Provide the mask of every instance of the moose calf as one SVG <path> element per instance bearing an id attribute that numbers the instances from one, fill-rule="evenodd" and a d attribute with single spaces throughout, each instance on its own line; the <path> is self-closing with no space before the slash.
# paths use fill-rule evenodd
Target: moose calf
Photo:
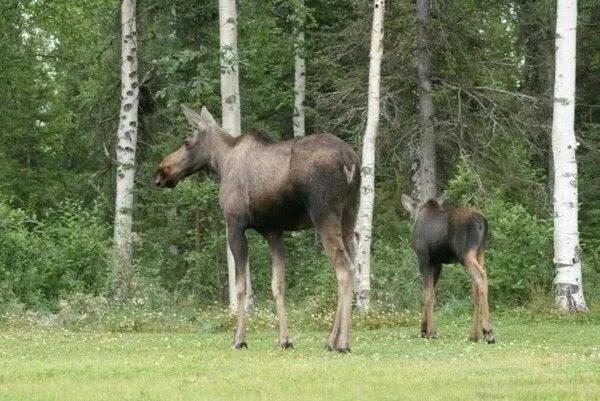
<path id="1" fill-rule="evenodd" d="M 412 224 L 412 246 L 415 251 L 423 281 L 424 302 L 421 329 L 422 337 L 432 338 L 436 336 L 433 315 L 435 297 L 435 290 L 441 271 L 441 264 L 460 262 L 470 274 L 472 282 L 472 297 L 474 309 L 472 328 L 469 337 L 473 341 L 479 341 L 481 333 L 487 343 L 494 343 L 495 339 L 489 319 L 488 294 L 488 283 L 484 263 L 484 252 L 488 225 L 484 216 L 477 209 L 465 208 L 444 209 L 441 205 L 444 196 L 418 203 L 407 195 L 402 195 L 401 200 L 402 205 L 410 213 Z"/>

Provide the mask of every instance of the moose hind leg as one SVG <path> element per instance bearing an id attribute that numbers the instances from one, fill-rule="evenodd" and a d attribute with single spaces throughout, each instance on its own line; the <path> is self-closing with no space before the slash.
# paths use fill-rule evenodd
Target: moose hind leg
<path id="1" fill-rule="evenodd" d="M 472 327 L 470 332 L 469 339 L 474 342 L 479 341 L 481 332 L 481 322 L 479 310 L 480 308 L 479 294 L 479 290 L 477 284 L 472 280 L 472 294 L 473 312 Z"/>
<path id="2" fill-rule="evenodd" d="M 237 349 L 247 347 L 245 340 L 245 311 L 247 274 L 248 274 L 246 267 L 248 258 L 248 252 L 247 241 L 244 230 L 238 227 L 228 225 L 228 240 L 230 248 L 234 258 L 236 277 L 236 297 L 237 301 L 236 318 L 236 327 L 233 342 L 233 347 Z"/>
<path id="3" fill-rule="evenodd" d="M 441 265 L 426 265 L 421 268 L 423 283 L 423 313 L 421 325 L 421 336 L 424 338 L 436 338 L 436 332 L 433 313 L 435 302 L 435 290 L 441 271 Z"/>
<path id="4" fill-rule="evenodd" d="M 489 305 L 488 296 L 488 292 L 489 288 L 487 274 L 485 269 L 484 256 L 484 248 L 479 248 L 477 255 L 477 261 L 480 268 L 482 272 L 483 283 L 483 287 L 485 294 L 485 298 L 480 301 L 481 306 L 481 311 L 482 331 L 485 341 L 489 344 L 495 343 L 495 338 L 492 327 L 490 321 Z"/>
<path id="5" fill-rule="evenodd" d="M 350 256 L 345 248 L 342 236 L 341 225 L 339 219 L 330 219 L 328 223 L 320 226 L 319 230 L 322 242 L 326 252 L 334 268 L 338 284 L 338 304 L 335 318 L 328 342 L 328 349 L 340 352 L 345 352 L 349 351 L 349 333 L 351 321 L 351 312 L 353 292 L 354 274 L 354 266 Z"/>
<path id="6" fill-rule="evenodd" d="M 488 286 L 487 275 L 485 271 L 478 261 L 475 252 L 470 251 L 465 255 L 464 264 L 471 277 L 473 284 L 477 288 L 478 304 L 478 312 L 479 316 L 478 320 L 481 325 L 482 332 L 487 343 L 494 343 L 495 341 L 492 328 L 489 319 L 488 290 Z"/>
<path id="7" fill-rule="evenodd" d="M 430 296 L 430 291 L 429 287 L 433 285 L 433 279 L 431 275 L 427 273 L 425 273 L 422 278 L 423 282 L 423 298 L 421 326 L 421 338 L 428 338 L 430 333 L 429 322 L 429 309 L 428 304 Z"/>
<path id="8" fill-rule="evenodd" d="M 349 206 L 344 208 L 342 216 L 342 238 L 344 246 L 355 269 L 354 274 L 354 283 L 353 294 L 356 307 L 362 310 L 368 309 L 368 300 L 370 288 L 369 281 L 362 277 L 366 272 L 361 272 L 360 268 L 355 262 L 358 243 L 355 233 L 356 213 L 355 208 Z"/>
<path id="9" fill-rule="evenodd" d="M 285 269 L 285 253 L 282 238 L 282 232 L 275 233 L 266 235 L 270 250 L 272 269 L 272 281 L 271 285 L 273 296 L 276 302 L 278 326 L 278 342 L 280 347 L 284 349 L 293 348 L 293 345 L 289 338 L 286 310 L 284 302 L 284 297 L 285 285 L 284 281 Z"/>

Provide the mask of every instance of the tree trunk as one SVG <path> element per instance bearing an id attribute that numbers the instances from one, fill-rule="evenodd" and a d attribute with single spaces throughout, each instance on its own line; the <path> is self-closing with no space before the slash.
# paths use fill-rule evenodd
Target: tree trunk
<path id="1" fill-rule="evenodd" d="M 436 162 L 436 142 L 433 119 L 434 109 L 433 100 L 431 94 L 432 89 L 431 74 L 431 60 L 430 53 L 431 37 L 430 33 L 431 19 L 431 0 L 416 0 L 417 47 L 417 64 L 418 70 L 420 134 L 417 159 L 417 168 L 415 172 L 415 195 L 422 201 L 436 197 L 437 193 Z"/>
<path id="2" fill-rule="evenodd" d="M 121 70 L 121 107 L 116 150 L 117 166 L 115 214 L 114 227 L 114 294 L 116 299 L 121 300 L 126 297 L 132 283 L 133 273 L 131 237 L 135 162 L 137 135 L 139 90 L 138 79 L 136 12 L 136 0 L 123 0 L 121 11 L 122 41 Z"/>
<path id="3" fill-rule="evenodd" d="M 237 46 L 237 16 L 235 0 L 219 0 L 220 40 L 221 89 L 222 117 L 222 127 L 231 135 L 236 137 L 241 135 L 241 121 L 239 87 L 239 64 Z M 234 312 L 237 308 L 235 281 L 235 266 L 233 256 L 227 244 L 227 255 L 230 309 Z M 247 287 L 246 310 L 252 309 L 254 305 L 254 298 L 250 280 L 249 268 L 247 264 Z"/>
<path id="4" fill-rule="evenodd" d="M 385 0 L 374 0 L 374 9 L 371 42 L 368 93 L 368 112 L 366 129 L 363 140 L 362 155 L 360 201 L 356 227 L 357 247 L 356 257 L 355 300 L 357 309 L 361 311 L 368 311 L 369 303 L 370 279 L 370 258 L 372 222 L 374 203 L 374 190 L 375 148 L 380 110 L 380 70 L 383 51 L 384 19 Z"/>
<path id="5" fill-rule="evenodd" d="M 305 59 L 304 32 L 305 27 L 304 20 L 304 0 L 298 0 L 297 9 L 297 16 L 294 29 L 295 33 L 295 72 L 294 95 L 294 106 L 293 123 L 294 137 L 300 137 L 305 135 L 305 112 L 304 108 L 305 94 L 305 78 L 306 80 Z"/>
<path id="6" fill-rule="evenodd" d="M 546 161 L 549 191 L 553 191 L 553 164 L 552 155 L 551 124 L 554 71 L 554 24 L 556 16 L 553 9 L 541 7 L 539 3 L 528 0 L 519 0 L 518 7 L 519 34 L 518 41 L 523 44 L 523 61 L 522 65 L 523 75 L 521 86 L 526 92 L 538 98 L 541 104 L 536 113 L 543 131 L 542 144 Z"/>
<path id="7" fill-rule="evenodd" d="M 577 0 L 558 0 L 556 30 L 556 47 L 552 140 L 554 167 L 554 256 L 555 272 L 554 285 L 556 306 L 566 311 L 579 311 L 587 309 L 583 293 L 578 224 L 577 164 L 575 154 L 577 144 L 574 131 L 575 93 Z"/>

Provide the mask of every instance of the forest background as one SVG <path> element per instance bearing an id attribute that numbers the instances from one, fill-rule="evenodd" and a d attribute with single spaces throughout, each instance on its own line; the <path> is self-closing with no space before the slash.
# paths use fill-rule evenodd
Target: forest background
<path id="1" fill-rule="evenodd" d="M 111 297 L 113 275 L 111 239 L 115 192 L 115 143 L 119 112 L 120 18 L 118 1 L 106 0 L 4 0 L 0 6 L 0 164 L 0 308 L 3 318 L 17 314 L 75 311 L 81 319 L 104 307 Z M 491 308 L 509 307 L 546 308 L 552 305 L 553 258 L 550 136 L 552 115 L 555 1 L 441 1 L 433 1 L 431 54 L 439 184 L 453 204 L 482 208 L 491 225 L 487 259 Z M 151 179 L 159 159 L 181 145 L 188 129 L 179 105 L 204 106 L 220 116 L 218 8 L 216 4 L 187 0 L 139 0 L 137 5 L 140 83 L 139 129 L 134 216 L 134 290 L 127 307 L 149 310 L 224 308 L 228 300 L 224 227 L 216 199 L 217 183 L 203 175 L 186 180 L 173 190 L 158 190 Z M 376 200 L 373 224 L 371 303 L 376 311 L 418 310 L 421 286 L 415 258 L 409 244 L 410 224 L 400 206 L 400 194 L 411 191 L 419 129 L 417 87 L 415 8 L 413 2 L 389 2 L 386 11 L 381 87 L 381 114 L 377 145 Z M 306 133 L 331 132 L 359 149 L 365 128 L 372 5 L 369 1 L 327 0 L 306 2 Z M 293 0 L 238 1 L 242 128 L 261 127 L 283 140 L 293 137 L 294 63 Z M 578 141 L 580 224 L 584 288 L 590 306 L 600 300 L 600 2 L 580 0 L 577 47 L 576 133 Z M 288 234 L 286 289 L 290 303 L 322 311 L 335 301 L 334 276 L 313 231 Z M 444 268 L 439 293 L 442 307 L 469 310 L 470 281 L 461 266 Z M 266 244 L 257 234 L 250 234 L 252 284 L 260 307 L 270 304 L 270 274 Z"/>

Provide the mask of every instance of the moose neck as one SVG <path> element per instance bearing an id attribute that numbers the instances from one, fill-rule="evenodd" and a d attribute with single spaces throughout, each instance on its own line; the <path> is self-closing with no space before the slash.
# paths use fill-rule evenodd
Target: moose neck
<path id="1" fill-rule="evenodd" d="M 237 139 L 230 136 L 223 131 L 216 130 L 210 133 L 209 140 L 210 153 L 209 164 L 209 169 L 216 174 L 220 180 L 228 157 L 231 151 L 237 142 Z"/>

